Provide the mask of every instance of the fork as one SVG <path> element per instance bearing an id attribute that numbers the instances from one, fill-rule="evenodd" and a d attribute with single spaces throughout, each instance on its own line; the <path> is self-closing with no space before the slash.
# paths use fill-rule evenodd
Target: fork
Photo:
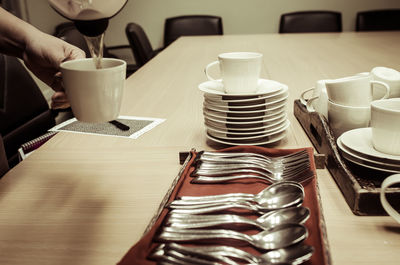
<path id="1" fill-rule="evenodd" d="M 210 177 L 229 176 L 233 176 L 241 174 L 244 175 L 256 176 L 260 176 L 264 178 L 271 183 L 284 180 L 284 179 L 291 178 L 302 173 L 303 172 L 310 171 L 310 164 L 308 160 L 303 163 L 300 163 L 298 166 L 281 170 L 272 171 L 272 170 L 267 171 L 264 167 L 258 167 L 251 164 L 239 164 L 235 165 L 221 166 L 213 168 L 210 167 L 206 168 L 199 168 L 195 169 L 191 175 L 193 177 Z"/>
<path id="2" fill-rule="evenodd" d="M 269 157 L 254 153 L 242 153 L 244 155 L 240 155 L 241 153 L 230 153 L 227 157 L 225 153 L 222 155 L 217 152 L 205 152 L 201 153 L 198 157 L 196 162 L 200 164 L 226 164 L 249 163 L 254 164 L 263 167 L 277 168 L 284 167 L 289 167 L 293 165 L 296 165 L 304 160 L 309 159 L 308 154 L 306 150 L 302 150 L 302 151 L 285 156 L 279 157 Z"/>
<path id="3" fill-rule="evenodd" d="M 268 157 L 253 153 L 223 153 L 223 154 L 216 152 L 203 152 L 201 154 L 196 162 L 198 162 L 195 170 L 192 174 L 192 176 L 204 176 L 208 177 L 229 175 L 241 173 L 245 174 L 252 173 L 263 176 L 270 182 L 280 181 L 286 177 L 290 177 L 303 171 L 310 169 L 310 161 L 306 150 L 302 150 L 302 151 L 281 157 Z M 226 156 L 228 154 L 231 156 Z"/>
<path id="4" fill-rule="evenodd" d="M 203 151 L 199 152 L 199 160 L 209 160 L 225 158 L 229 159 L 238 158 L 247 158 L 258 159 L 258 160 L 266 163 L 285 162 L 302 158 L 303 157 L 308 157 L 308 153 L 305 149 L 300 151 L 286 155 L 276 157 L 268 156 L 256 153 L 246 152 L 217 152 Z"/>
<path id="5" fill-rule="evenodd" d="M 216 176 L 208 177 L 210 176 L 200 176 L 202 175 L 197 176 L 192 179 L 191 183 L 205 184 L 214 183 L 222 183 L 240 179 L 259 179 L 269 184 L 274 183 L 282 180 L 266 176 L 262 176 L 253 174 L 240 174 L 238 175 Z M 314 171 L 308 170 L 304 172 L 300 172 L 297 175 L 295 171 L 289 175 L 281 176 L 285 180 L 290 180 L 295 181 L 301 183 L 306 181 L 314 177 Z"/>

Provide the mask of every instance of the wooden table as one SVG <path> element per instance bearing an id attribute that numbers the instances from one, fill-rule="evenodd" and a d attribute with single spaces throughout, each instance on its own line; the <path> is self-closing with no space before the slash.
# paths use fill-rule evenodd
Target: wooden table
<path id="1" fill-rule="evenodd" d="M 314 85 L 318 79 L 337 78 L 370 70 L 377 65 L 400 69 L 400 33 L 396 32 L 378 33 L 298 34 L 241 35 L 181 38 L 138 71 L 127 80 L 121 115 L 166 118 L 165 122 L 136 140 L 120 138 L 60 133 L 4 176 L 0 181 L 0 264 L 18 265 L 23 264 L 116 264 L 140 237 L 180 168 L 178 161 L 178 153 L 192 148 L 212 150 L 220 147 L 207 141 L 202 116 L 202 94 L 197 87 L 205 78 L 203 71 L 204 66 L 215 59 L 219 53 L 231 51 L 256 51 L 264 54 L 262 77 L 272 79 L 287 84 L 290 90 L 288 109 L 291 123 L 286 139 L 272 147 L 283 148 L 312 146 L 293 114 L 293 101 L 298 98 L 302 91 Z M 318 169 L 318 179 L 333 264 L 400 264 L 400 226 L 389 217 L 361 217 L 353 215 L 328 171 Z"/>

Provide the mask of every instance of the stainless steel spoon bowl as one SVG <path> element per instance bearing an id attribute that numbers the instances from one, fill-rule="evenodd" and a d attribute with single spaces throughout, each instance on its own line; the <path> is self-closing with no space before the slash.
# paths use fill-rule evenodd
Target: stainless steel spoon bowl
<path id="1" fill-rule="evenodd" d="M 226 214 L 214 215 L 203 215 L 185 214 L 171 213 L 168 218 L 166 224 L 172 227 L 187 229 L 211 227 L 215 227 L 228 224 L 234 224 L 232 223 L 250 225 L 260 229 L 267 230 L 281 224 L 298 223 L 302 224 L 309 218 L 310 212 L 308 208 L 302 207 L 292 207 L 275 210 L 267 213 L 254 220 L 237 215 Z M 234 229 L 234 227 L 230 227 L 230 229 Z"/>
<path id="2" fill-rule="evenodd" d="M 182 229 L 170 227 L 164 227 L 159 235 L 158 239 L 164 242 L 188 242 L 208 240 L 233 239 L 238 240 L 249 244 L 259 249 L 265 250 L 269 250 L 287 247 L 297 243 L 301 242 L 307 238 L 308 234 L 306 227 L 300 224 L 284 224 L 275 227 L 269 230 L 260 232 L 254 235 L 250 235 L 231 230 L 219 229 L 212 229 L 208 230 L 204 229 Z"/>
<path id="3" fill-rule="evenodd" d="M 236 202 L 245 201 L 257 204 L 262 207 L 271 210 L 290 207 L 301 204 L 304 198 L 304 189 L 299 183 L 291 181 L 284 181 L 282 182 L 274 183 L 257 194 L 237 193 L 232 193 L 219 195 L 203 196 L 183 196 L 179 199 L 171 202 L 168 207 L 175 209 L 187 209 L 200 208 L 228 202 Z"/>

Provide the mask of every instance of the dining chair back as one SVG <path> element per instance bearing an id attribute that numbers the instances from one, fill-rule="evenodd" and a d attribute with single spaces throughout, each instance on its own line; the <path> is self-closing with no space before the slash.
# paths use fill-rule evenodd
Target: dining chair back
<path id="1" fill-rule="evenodd" d="M 342 18 L 340 12 L 330 11 L 300 11 L 298 12 L 286 13 L 281 15 L 280 20 L 279 33 L 295 33 L 318 32 L 342 32 Z"/>
<path id="2" fill-rule="evenodd" d="M 0 134 L 0 179 L 9 169 L 9 168 L 7 159 L 4 147 L 2 136 Z"/>
<path id="3" fill-rule="evenodd" d="M 356 22 L 356 31 L 375 31 L 396 30 L 400 30 L 400 9 L 387 9 L 383 10 L 374 10 L 359 12 L 357 13 Z"/>
<path id="4" fill-rule="evenodd" d="M 46 133 L 48 129 L 52 127 L 56 124 L 54 115 L 50 109 L 47 101 L 39 88 L 28 72 L 17 58 L 0 54 L 0 133 L 3 139 L 4 147 L 9 166 L 12 167 L 19 162 L 18 149 L 23 144 Z"/>
<path id="5" fill-rule="evenodd" d="M 139 24 L 131 22 L 126 25 L 125 32 L 138 67 L 142 66 L 155 56 L 161 50 L 159 49 L 154 50 L 149 40 L 147 35 L 143 29 Z"/>
<path id="6" fill-rule="evenodd" d="M 218 16 L 204 15 L 187 15 L 183 16 L 180 16 L 168 18 L 165 20 L 164 31 L 164 48 L 170 44 L 174 41 L 181 36 L 206 35 L 222 35 L 223 31 L 222 18 Z"/>

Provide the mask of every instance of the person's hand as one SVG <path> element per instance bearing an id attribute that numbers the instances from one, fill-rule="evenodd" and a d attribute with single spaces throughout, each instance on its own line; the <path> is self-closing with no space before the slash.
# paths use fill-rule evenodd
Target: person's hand
<path id="1" fill-rule="evenodd" d="M 55 90 L 55 92 L 52 98 L 51 108 L 56 109 L 60 109 L 69 107 L 69 103 L 65 93 L 62 87 L 60 65 L 64 61 L 82 58 L 85 58 L 85 53 L 80 49 L 56 37 L 37 31 L 32 34 L 26 44 L 22 57 L 26 66 L 40 79 Z"/>

